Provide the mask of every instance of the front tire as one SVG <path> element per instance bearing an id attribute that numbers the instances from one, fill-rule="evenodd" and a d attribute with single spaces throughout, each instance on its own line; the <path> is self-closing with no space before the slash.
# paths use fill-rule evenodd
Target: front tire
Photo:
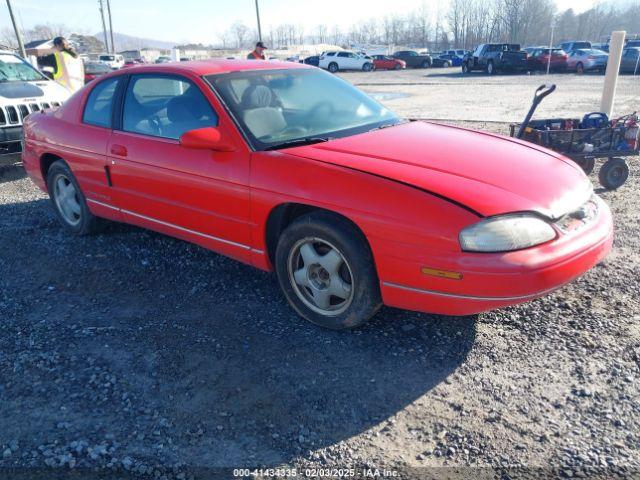
<path id="1" fill-rule="evenodd" d="M 87 235 L 99 231 L 102 226 L 102 221 L 91 213 L 88 208 L 85 197 L 81 190 L 79 185 L 68 165 L 63 160 L 58 160 L 51 165 L 47 173 L 46 181 L 48 190 L 53 207 L 60 222 L 65 229 L 76 235 Z"/>
<path id="2" fill-rule="evenodd" d="M 280 236 L 276 250 L 275 263 L 279 283 L 290 305 L 303 317 L 316 325 L 335 330 L 353 328 L 363 324 L 376 313 L 382 304 L 377 274 L 372 254 L 364 235 L 346 219 L 323 212 L 315 212 L 301 217 L 292 223 Z"/>
<path id="3" fill-rule="evenodd" d="M 421 67 L 425 69 L 430 67 L 431 65 L 431 63 L 427 60 L 426 60 L 422 62 Z"/>
<path id="4" fill-rule="evenodd" d="M 365 72 L 368 72 L 372 70 L 372 64 L 367 62 L 362 66 L 362 70 Z"/>
<path id="5" fill-rule="evenodd" d="M 463 62 L 461 67 L 462 73 L 463 74 L 468 74 L 470 71 L 469 67 L 467 62 Z"/>

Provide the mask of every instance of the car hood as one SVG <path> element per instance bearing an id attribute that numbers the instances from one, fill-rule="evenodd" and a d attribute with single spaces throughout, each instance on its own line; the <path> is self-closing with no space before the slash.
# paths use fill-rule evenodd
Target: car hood
<path id="1" fill-rule="evenodd" d="M 569 159 L 541 147 L 511 138 L 498 135 L 420 121 L 416 121 L 384 129 L 322 143 L 287 149 L 287 153 L 352 169 L 383 177 L 419 188 L 462 205 L 484 216 L 514 212 L 533 211 L 553 220 L 575 210 L 593 194 L 591 182 L 577 165 Z"/>
<path id="2" fill-rule="evenodd" d="M 69 91 L 54 81 L 46 80 L 40 80 L 29 82 L 6 82 L 0 83 L 0 102 L 6 102 L 10 104 L 17 102 L 20 103 L 26 103 L 43 100 L 48 102 L 53 101 L 65 101 L 70 95 Z"/>

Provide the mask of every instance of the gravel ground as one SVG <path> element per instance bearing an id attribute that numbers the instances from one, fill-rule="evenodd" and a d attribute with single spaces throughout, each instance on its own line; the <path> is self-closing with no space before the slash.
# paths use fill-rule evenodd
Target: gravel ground
<path id="1" fill-rule="evenodd" d="M 600 110 L 600 102 L 604 81 L 604 75 L 597 73 L 581 75 L 572 74 L 530 75 L 501 75 L 491 76 L 478 72 L 468 75 L 462 75 L 458 66 L 446 69 L 409 69 L 400 71 L 346 72 L 339 75 L 386 103 L 391 109 L 408 117 L 455 120 L 511 122 L 522 121 L 530 106 L 534 92 L 539 85 L 546 83 L 557 84 L 557 90 L 543 101 L 538 110 L 538 118 L 552 118 L 557 115 L 580 118 L 586 113 Z M 621 115 L 640 109 L 638 102 L 640 95 L 640 76 L 622 75 L 618 81 L 614 114 Z"/>
<path id="2" fill-rule="evenodd" d="M 627 476 L 640 473 L 640 284 L 640 223 L 637 192 L 640 186 L 636 157 L 629 182 L 618 191 L 601 193 L 614 212 L 616 227 L 615 249 L 604 263 L 556 293 L 530 303 L 472 317 L 450 318 L 385 309 L 365 328 L 342 333 L 320 330 L 297 317 L 281 297 L 275 277 L 189 244 L 131 226 L 113 225 L 100 235 L 76 238 L 62 232 L 44 195 L 31 184 L 20 167 L 4 168 L 0 178 L 0 436 L 0 478 L 67 478 L 80 471 L 78 478 L 230 478 L 233 472 L 216 470 L 223 467 L 385 468 L 403 478 L 448 478 L 552 475 L 569 477 L 582 475 Z M 468 123 L 464 126 L 506 132 L 507 125 Z M 470 472 L 466 467 L 493 467 Z"/>

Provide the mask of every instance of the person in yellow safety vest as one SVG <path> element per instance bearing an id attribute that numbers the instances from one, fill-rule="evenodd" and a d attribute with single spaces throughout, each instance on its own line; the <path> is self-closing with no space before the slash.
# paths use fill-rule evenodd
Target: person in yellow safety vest
<path id="1" fill-rule="evenodd" d="M 248 54 L 247 59 L 256 60 L 266 60 L 264 53 L 266 49 L 265 44 L 264 46 L 263 42 L 259 41 L 259 43 L 258 41 L 254 50 Z"/>
<path id="2" fill-rule="evenodd" d="M 53 47 L 46 49 L 37 49 L 37 56 L 53 55 L 55 59 L 55 63 L 53 75 L 53 80 L 66 88 L 73 94 L 84 86 L 84 65 L 82 60 L 64 37 L 56 37 L 53 41 Z"/>

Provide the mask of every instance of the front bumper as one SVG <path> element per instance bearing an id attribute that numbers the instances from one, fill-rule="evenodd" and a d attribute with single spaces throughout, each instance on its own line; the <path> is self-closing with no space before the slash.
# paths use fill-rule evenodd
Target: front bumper
<path id="1" fill-rule="evenodd" d="M 611 248 L 613 239 L 613 227 L 610 211 L 603 201 L 597 197 L 598 214 L 590 223 L 577 231 L 559 235 L 555 240 L 539 246 L 514 252 L 491 254 L 463 252 L 438 253 L 416 248 L 410 249 L 404 244 L 402 259 L 397 254 L 397 246 L 383 246 L 377 263 L 381 280 L 380 285 L 384 303 L 399 308 L 448 315 L 468 315 L 524 302 L 545 295 L 578 277 L 605 258 Z M 428 276 L 421 272 L 422 267 L 462 273 L 461 280 Z"/>
<path id="2" fill-rule="evenodd" d="M 22 139 L 22 126 L 18 126 L 16 127 L 10 127 L 0 128 L 0 165 L 5 165 L 15 163 L 20 161 L 22 147 L 21 143 Z"/>

